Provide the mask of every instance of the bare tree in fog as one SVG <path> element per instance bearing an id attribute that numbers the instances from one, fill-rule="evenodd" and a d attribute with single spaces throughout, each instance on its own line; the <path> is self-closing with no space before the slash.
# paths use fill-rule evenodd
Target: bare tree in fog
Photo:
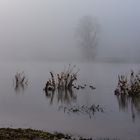
<path id="1" fill-rule="evenodd" d="M 99 27 L 98 25 L 100 25 L 96 22 L 98 21 L 93 18 L 94 17 L 89 16 L 86 16 L 82 17 L 79 21 L 79 23 L 77 27 L 76 33 L 78 36 L 78 42 L 79 44 L 82 48 L 83 54 L 86 58 L 87 59 L 90 61 L 94 60 L 96 53 L 97 39 L 97 35 Z"/>

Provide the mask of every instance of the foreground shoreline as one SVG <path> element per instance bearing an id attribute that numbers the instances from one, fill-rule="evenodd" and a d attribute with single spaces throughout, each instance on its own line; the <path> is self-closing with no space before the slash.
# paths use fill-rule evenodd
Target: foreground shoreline
<path id="1" fill-rule="evenodd" d="M 0 140 L 121 140 L 117 138 L 97 138 L 93 139 L 91 138 L 86 138 L 78 136 L 74 136 L 67 134 L 60 133 L 56 132 L 52 133 L 46 131 L 33 129 L 29 128 L 24 129 L 22 128 L 0 128 Z"/>
<path id="2" fill-rule="evenodd" d="M 18 129 L 12 128 L 0 128 L 0 140 L 78 140 L 76 139 L 81 140 L 92 140 L 92 138 L 86 138 L 78 137 L 76 138 L 67 134 L 59 133 L 58 132 L 52 133 L 45 131 L 41 130 L 37 130 L 28 128 L 29 129 L 16 128 Z"/>

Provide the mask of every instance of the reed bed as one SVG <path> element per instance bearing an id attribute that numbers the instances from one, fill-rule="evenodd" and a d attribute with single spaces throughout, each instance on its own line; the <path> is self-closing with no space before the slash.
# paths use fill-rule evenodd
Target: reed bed
<path id="1" fill-rule="evenodd" d="M 86 89 L 84 88 L 88 87 L 92 90 L 97 89 L 92 85 L 85 84 L 83 85 L 77 85 L 76 81 L 78 80 L 78 71 L 79 73 L 80 69 L 76 68 L 76 65 L 73 65 L 73 66 L 69 64 L 68 68 L 65 70 L 59 73 L 50 72 L 50 78 L 46 83 L 44 90 L 45 92 L 52 91 L 56 91 L 54 90 L 58 89 L 58 91 L 69 91 L 71 92 L 73 88 L 78 90 L 82 89 Z"/>
<path id="2" fill-rule="evenodd" d="M 55 74 L 54 72 L 50 72 L 50 74 L 51 78 L 47 81 L 44 89 L 46 92 L 51 91 L 55 91 L 57 89 L 62 89 L 71 90 L 73 85 L 74 85 L 74 83 L 77 79 L 77 75 L 79 71 L 79 69 L 78 69 L 75 71 L 76 66 L 75 65 L 73 66 L 69 65 L 67 70 L 64 70 L 63 72 Z"/>
<path id="3" fill-rule="evenodd" d="M 129 76 L 122 75 L 118 75 L 118 83 L 117 87 L 115 91 L 115 95 L 122 95 L 135 96 L 139 96 L 140 94 L 140 73 L 136 73 L 132 70 Z"/>

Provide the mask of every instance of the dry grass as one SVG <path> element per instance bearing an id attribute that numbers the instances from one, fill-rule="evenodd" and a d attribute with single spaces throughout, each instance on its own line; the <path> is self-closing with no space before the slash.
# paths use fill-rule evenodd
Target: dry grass
<path id="1" fill-rule="evenodd" d="M 22 83 L 22 85 L 26 84 L 27 86 L 28 80 L 26 77 L 24 72 L 19 73 L 21 72 L 17 72 L 15 75 L 15 81 L 16 85 L 21 85 Z"/>
<path id="2" fill-rule="evenodd" d="M 130 76 L 120 75 L 118 77 L 118 85 L 115 91 L 115 95 L 124 95 L 135 96 L 139 96 L 140 92 L 140 74 L 138 73 L 134 73 L 134 71 L 131 71 Z"/>
<path id="3" fill-rule="evenodd" d="M 60 73 L 54 74 L 56 73 L 50 72 L 50 74 L 51 78 L 46 82 L 46 85 L 44 89 L 46 92 L 50 90 L 53 91 L 55 91 L 57 89 L 72 89 L 72 88 L 74 81 L 78 80 L 77 79 L 77 75 L 79 71 L 79 69 L 75 70 L 77 71 L 74 70 L 76 66 L 75 65 L 73 66 L 69 65 L 67 69 L 67 70 L 64 71 Z"/>

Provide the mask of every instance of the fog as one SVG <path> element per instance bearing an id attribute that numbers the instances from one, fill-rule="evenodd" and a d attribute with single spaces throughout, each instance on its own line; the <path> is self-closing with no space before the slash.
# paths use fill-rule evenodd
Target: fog
<path id="1" fill-rule="evenodd" d="M 98 22 L 100 26 L 98 43 L 97 48 L 96 60 L 120 60 L 139 61 L 140 59 L 139 52 L 140 54 L 140 38 L 139 40 L 140 32 L 140 1 L 136 0 L 72 0 L 61 0 L 57 1 L 47 0 L 0 0 L 0 60 L 34 61 L 69 60 L 80 60 L 83 56 L 81 52 L 81 48 L 77 42 L 77 37 L 75 33 L 79 21 L 84 15 L 89 15 L 95 18 Z"/>

